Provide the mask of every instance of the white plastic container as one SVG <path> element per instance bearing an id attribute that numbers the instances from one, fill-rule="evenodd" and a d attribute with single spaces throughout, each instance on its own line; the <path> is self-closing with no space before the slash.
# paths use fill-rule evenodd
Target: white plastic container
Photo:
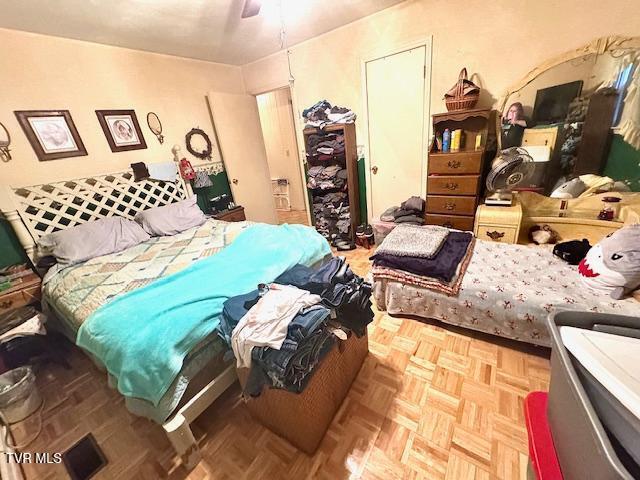
<path id="1" fill-rule="evenodd" d="M 38 409 L 42 402 L 40 395 L 35 382 L 35 376 L 32 371 L 31 367 L 19 367 L 0 375 L 0 411 L 6 422 L 11 423 L 16 423 L 26 418 Z"/>

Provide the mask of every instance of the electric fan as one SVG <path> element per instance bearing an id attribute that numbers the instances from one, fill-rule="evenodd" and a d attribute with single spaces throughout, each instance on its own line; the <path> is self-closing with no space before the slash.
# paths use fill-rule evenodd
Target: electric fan
<path id="1" fill-rule="evenodd" d="M 492 194 L 485 199 L 485 204 L 495 206 L 511 206 L 513 202 L 513 197 L 512 190 L 518 185 L 530 178 L 534 172 L 535 166 L 532 158 L 525 149 L 518 147 L 512 147 L 501 151 L 500 155 L 494 162 L 486 180 L 486 187 Z"/>

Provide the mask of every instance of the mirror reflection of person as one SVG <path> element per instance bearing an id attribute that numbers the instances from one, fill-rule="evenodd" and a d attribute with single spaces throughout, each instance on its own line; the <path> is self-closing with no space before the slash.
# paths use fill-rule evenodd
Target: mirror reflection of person
<path id="1" fill-rule="evenodd" d="M 502 123 L 501 148 L 504 149 L 516 146 L 521 146 L 524 130 L 529 125 L 524 114 L 524 109 L 522 103 L 518 102 L 513 102 L 502 117 Z"/>
<path id="2" fill-rule="evenodd" d="M 130 125 L 126 122 L 122 120 L 116 120 L 113 124 L 114 133 L 119 140 L 124 141 L 130 141 L 134 139 L 133 131 Z"/>

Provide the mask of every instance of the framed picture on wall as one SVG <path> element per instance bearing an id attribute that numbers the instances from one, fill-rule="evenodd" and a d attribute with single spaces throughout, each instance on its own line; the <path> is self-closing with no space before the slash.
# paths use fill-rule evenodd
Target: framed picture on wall
<path id="1" fill-rule="evenodd" d="M 15 115 L 37 156 L 40 161 L 44 161 L 79 156 L 86 156 L 87 152 L 68 110 L 32 110 L 28 111 L 14 111 Z"/>
<path id="2" fill-rule="evenodd" d="M 146 149 L 147 146 L 144 138 L 134 110 L 96 110 L 96 114 L 112 152 L 118 152 L 141 149 Z"/>

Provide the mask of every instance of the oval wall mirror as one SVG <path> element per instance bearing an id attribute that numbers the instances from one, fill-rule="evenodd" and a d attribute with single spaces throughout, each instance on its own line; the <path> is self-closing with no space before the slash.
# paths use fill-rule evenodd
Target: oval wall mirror
<path id="1" fill-rule="evenodd" d="M 164 136 L 162 134 L 162 124 L 157 114 L 153 112 L 149 112 L 147 116 L 147 122 L 149 128 L 156 136 L 160 144 L 163 144 L 164 140 Z"/>
<path id="2" fill-rule="evenodd" d="M 0 122 L 0 159 L 4 162 L 8 162 L 12 159 L 10 152 L 9 146 L 11 142 L 10 134 L 6 127 Z"/>

